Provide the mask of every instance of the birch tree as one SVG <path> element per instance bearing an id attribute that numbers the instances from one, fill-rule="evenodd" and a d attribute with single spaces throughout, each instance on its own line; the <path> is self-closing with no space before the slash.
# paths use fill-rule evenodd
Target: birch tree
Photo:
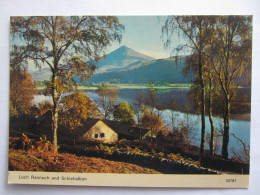
<path id="1" fill-rule="evenodd" d="M 208 55 L 211 60 L 218 82 L 218 86 L 220 90 L 220 94 L 219 97 L 222 101 L 224 106 L 223 109 L 224 129 L 222 149 L 222 158 L 228 158 L 229 133 L 230 123 L 230 114 L 231 104 L 236 95 L 238 88 L 243 85 L 247 85 L 247 83 L 251 78 L 251 66 L 252 44 L 252 16 L 224 16 L 222 17 L 218 17 L 216 29 L 215 37 L 213 42 L 211 42 L 209 53 Z"/>
<path id="2" fill-rule="evenodd" d="M 96 63 L 101 60 L 105 53 L 106 47 L 110 45 L 112 41 L 120 41 L 122 31 L 124 28 L 119 22 L 118 17 L 106 16 L 83 16 L 79 17 L 75 16 L 68 17 L 60 16 L 48 16 L 40 17 L 11 17 L 11 29 L 10 31 L 12 36 L 11 47 L 11 52 L 17 47 L 16 51 L 19 51 L 20 55 L 16 55 L 33 61 L 36 66 L 40 68 L 45 65 L 49 67 L 51 72 L 51 93 L 53 102 L 52 117 L 52 121 L 54 152 L 57 152 L 57 133 L 58 123 L 59 103 L 61 99 L 61 95 L 66 91 L 70 90 L 76 84 L 75 77 L 82 81 L 91 77 L 96 67 Z"/>
<path id="3" fill-rule="evenodd" d="M 205 49 L 208 44 L 210 36 L 208 35 L 212 34 L 214 21 L 214 17 L 208 16 L 168 16 L 162 29 L 163 35 L 166 35 L 165 48 L 171 48 L 172 46 L 177 53 L 182 50 L 187 49 L 197 56 L 197 60 L 196 62 L 198 70 L 198 79 L 201 90 L 200 98 L 201 104 L 200 103 L 201 125 L 201 135 L 200 154 L 200 158 L 202 158 L 204 154 L 205 148 L 205 80 L 203 72 L 204 67 L 203 58 L 203 54 L 205 51 Z M 175 38 L 176 32 L 179 36 L 179 44 Z M 184 39 L 181 41 L 180 36 Z"/>

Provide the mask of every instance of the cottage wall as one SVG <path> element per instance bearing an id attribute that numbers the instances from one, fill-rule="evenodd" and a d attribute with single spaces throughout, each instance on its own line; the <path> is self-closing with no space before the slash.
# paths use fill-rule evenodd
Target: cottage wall
<path id="1" fill-rule="evenodd" d="M 92 141 L 101 141 L 105 143 L 112 143 L 118 140 L 118 134 L 112 129 L 103 122 L 102 121 L 98 121 L 95 125 L 92 126 L 90 130 L 85 133 L 82 137 L 81 140 Z"/>

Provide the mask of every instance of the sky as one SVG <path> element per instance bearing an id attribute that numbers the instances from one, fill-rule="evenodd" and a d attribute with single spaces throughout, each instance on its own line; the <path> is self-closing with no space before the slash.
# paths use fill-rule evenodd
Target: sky
<path id="1" fill-rule="evenodd" d="M 124 45 L 136 51 L 154 58 L 157 59 L 167 58 L 171 56 L 171 50 L 164 48 L 165 36 L 163 40 L 162 33 L 162 27 L 164 24 L 167 16 L 118 16 L 119 22 L 124 25 L 125 29 L 122 35 L 122 39 L 121 43 L 114 42 L 109 46 L 107 47 L 106 52 L 108 54 L 113 51 Z M 174 39 L 174 46 L 177 46 L 180 42 L 178 38 L 177 34 L 171 39 Z M 35 66 L 34 66 L 32 61 L 29 61 L 29 70 L 36 70 Z"/>
<path id="2" fill-rule="evenodd" d="M 162 27 L 164 24 L 166 17 L 164 16 L 119 16 L 119 22 L 125 26 L 125 31 L 123 34 L 121 43 L 114 43 L 108 48 L 107 52 L 109 53 L 114 50 L 123 45 L 142 53 L 157 59 L 170 57 L 170 53 L 169 49 L 164 49 L 164 43 L 162 37 Z"/>

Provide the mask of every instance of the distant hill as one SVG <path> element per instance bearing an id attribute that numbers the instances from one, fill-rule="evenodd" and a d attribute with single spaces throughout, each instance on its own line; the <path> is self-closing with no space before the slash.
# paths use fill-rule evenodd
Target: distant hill
<path id="1" fill-rule="evenodd" d="M 185 57 L 180 57 L 180 59 L 177 63 L 173 58 L 155 60 L 148 62 L 138 61 L 127 66 L 123 69 L 114 71 L 107 72 L 100 74 L 94 74 L 92 78 L 88 81 L 90 82 L 99 83 L 103 82 L 120 83 L 147 83 L 151 80 L 154 82 L 158 82 L 181 83 L 190 83 L 193 79 L 192 73 L 190 76 L 186 77 L 183 76 L 182 71 L 185 65 Z"/>

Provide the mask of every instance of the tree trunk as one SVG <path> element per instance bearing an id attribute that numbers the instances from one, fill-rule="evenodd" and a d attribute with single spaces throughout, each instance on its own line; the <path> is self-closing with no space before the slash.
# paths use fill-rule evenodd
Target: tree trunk
<path id="1" fill-rule="evenodd" d="M 54 74 L 52 81 L 53 82 L 52 91 L 53 104 L 52 121 L 53 137 L 53 145 L 55 154 L 57 152 L 58 152 L 57 134 L 58 124 L 58 98 L 59 100 L 58 96 L 56 82 L 55 83 L 56 78 Z"/>
<path id="2" fill-rule="evenodd" d="M 53 144 L 55 154 L 57 152 L 58 152 L 57 136 L 58 122 L 58 111 L 57 104 L 54 103 L 53 112 L 52 123 L 53 121 Z"/>
<path id="3" fill-rule="evenodd" d="M 212 85 L 211 80 L 210 78 L 209 89 L 209 119 L 211 127 L 211 131 L 210 144 L 210 155 L 212 155 L 213 157 L 214 153 L 214 142 L 215 130 L 214 123 L 212 115 L 212 92 L 211 94 L 212 90 Z"/>
<path id="4" fill-rule="evenodd" d="M 52 44 L 53 50 L 53 60 L 52 79 L 52 90 L 53 106 L 52 119 L 53 137 L 53 147 L 54 153 L 58 152 L 57 134 L 58 124 L 58 108 L 59 100 L 57 88 L 57 71 L 59 62 L 59 58 L 57 54 L 57 46 L 56 44 L 57 40 L 56 33 L 56 29 L 57 25 L 58 17 L 55 17 L 55 21 L 53 27 L 53 40 Z"/>
<path id="5" fill-rule="evenodd" d="M 200 51 L 199 53 L 199 75 L 200 79 L 201 93 L 201 138 L 200 155 L 200 162 L 204 155 L 205 147 L 205 89 L 203 73 L 202 66 L 202 55 Z"/>
<path id="6" fill-rule="evenodd" d="M 226 101 L 224 117 L 224 133 L 223 137 L 222 154 L 222 158 L 228 159 L 228 152 L 229 136 L 229 128 L 230 112 L 230 103 L 227 99 Z"/>

